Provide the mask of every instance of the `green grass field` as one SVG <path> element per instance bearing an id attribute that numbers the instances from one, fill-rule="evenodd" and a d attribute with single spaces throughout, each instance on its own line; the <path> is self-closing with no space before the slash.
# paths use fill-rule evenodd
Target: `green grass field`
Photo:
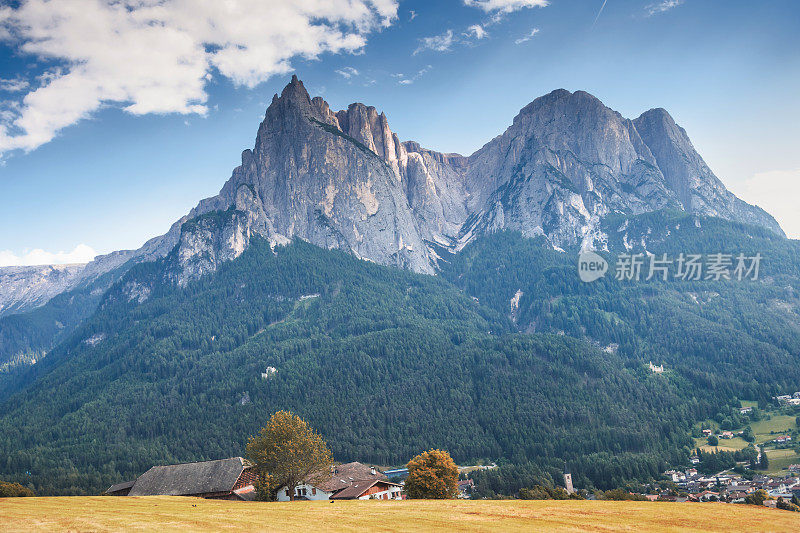
<path id="1" fill-rule="evenodd" d="M 434 501 L 361 501 L 270 503 L 219 501 L 177 497 L 54 497 L 50 498 L 11 498 L 0 500 L 0 521 L 4 533 L 20 531 L 149 531 L 170 532 L 249 530 L 264 531 L 455 531 L 668 531 L 800 531 L 800 514 L 754 506 L 713 503 L 682 503 L 586 501 L 466 501 L 462 500 Z"/>
<path id="2" fill-rule="evenodd" d="M 707 437 L 695 438 L 695 447 L 707 452 L 712 451 L 734 451 L 745 448 L 747 447 L 748 443 L 743 439 L 738 437 L 731 439 L 719 439 L 719 445 L 715 447 L 707 445 Z"/>
<path id="3" fill-rule="evenodd" d="M 771 441 L 781 434 L 787 434 L 796 428 L 796 415 L 784 415 L 770 412 L 770 420 L 764 419 L 750 424 L 755 436 L 755 443 L 760 445 Z M 770 462 L 767 472 L 774 474 L 786 474 L 788 465 L 800 462 L 800 456 L 792 450 L 774 450 L 770 449 L 766 451 Z M 695 447 L 707 451 L 733 451 L 745 448 L 749 443 L 738 437 L 731 439 L 720 439 L 717 447 L 708 446 L 706 437 L 694 438 Z M 705 424 L 709 425 L 716 433 L 720 431 L 719 424 L 712 420 L 706 420 Z M 749 401 L 741 401 L 742 407 L 757 406 L 757 402 Z M 744 428 L 738 428 L 734 431 L 740 431 Z M 699 428 L 700 424 L 695 427 Z"/>
<path id="4" fill-rule="evenodd" d="M 778 434 L 787 433 L 796 428 L 796 417 L 791 415 L 772 415 L 770 420 L 761 420 L 750 424 L 756 437 L 756 443 L 759 444 L 774 439 Z"/>
<path id="5" fill-rule="evenodd" d="M 800 462 L 800 459 L 793 449 L 779 449 L 777 450 L 768 450 L 766 451 L 769 462 L 769 467 L 767 471 L 770 473 L 781 473 L 787 469 L 789 465 Z"/>

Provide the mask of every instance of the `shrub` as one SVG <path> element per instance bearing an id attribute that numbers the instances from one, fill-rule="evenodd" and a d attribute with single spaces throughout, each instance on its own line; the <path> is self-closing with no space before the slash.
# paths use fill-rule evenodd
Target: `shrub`
<path id="1" fill-rule="evenodd" d="M 631 493 L 621 488 L 607 490 L 598 498 L 604 500 L 627 501 L 647 501 L 647 499 L 644 495 Z"/>
<path id="2" fill-rule="evenodd" d="M 542 485 L 536 485 L 531 488 L 521 488 L 518 495 L 519 499 L 528 500 L 551 500 L 584 499 L 576 493 L 571 494 L 561 487 L 550 488 Z"/>
<path id="3" fill-rule="evenodd" d="M 0 481 L 0 497 L 30 497 L 35 496 L 35 493 L 30 489 L 18 483 L 4 482 Z"/>

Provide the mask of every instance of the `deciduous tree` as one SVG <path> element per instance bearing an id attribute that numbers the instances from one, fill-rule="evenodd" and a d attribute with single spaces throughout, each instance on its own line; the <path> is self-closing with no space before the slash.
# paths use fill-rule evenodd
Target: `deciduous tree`
<path id="1" fill-rule="evenodd" d="M 30 497 L 35 496 L 34 492 L 30 489 L 18 483 L 4 482 L 0 480 L 0 497 Z"/>
<path id="2" fill-rule="evenodd" d="M 330 479 L 330 468 L 333 463 L 333 457 L 327 445 L 320 435 L 310 428 L 303 419 L 287 411 L 277 411 L 258 435 L 250 438 L 247 445 L 247 454 L 258 466 L 261 478 L 270 480 L 270 486 L 274 488 L 286 486 L 289 492 L 290 500 L 294 500 L 295 487 L 303 482 L 315 485 Z"/>
<path id="3" fill-rule="evenodd" d="M 420 454 L 413 458 L 407 465 L 409 472 L 405 487 L 406 492 L 410 498 L 443 499 L 456 497 L 457 491 L 458 468 L 447 451 L 435 449 Z"/>

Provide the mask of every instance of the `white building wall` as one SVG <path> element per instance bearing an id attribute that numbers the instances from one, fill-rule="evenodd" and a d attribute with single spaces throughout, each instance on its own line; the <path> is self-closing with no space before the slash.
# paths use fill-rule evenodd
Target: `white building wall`
<path id="1" fill-rule="evenodd" d="M 319 489 L 313 490 L 316 488 L 309 484 L 301 484 L 296 487 L 295 490 L 296 497 L 304 497 L 310 500 L 326 500 L 330 498 L 331 493 L 329 493 Z M 287 487 L 283 486 L 277 493 L 277 501 L 290 501 L 290 498 L 286 494 Z M 303 490 L 305 490 L 305 494 L 303 494 Z"/>
<path id="2" fill-rule="evenodd" d="M 364 496 L 359 497 L 358 499 L 363 500 L 373 499 L 401 499 L 402 488 L 398 487 L 391 487 L 390 489 L 372 494 Z M 385 498 L 384 494 L 389 496 Z"/>

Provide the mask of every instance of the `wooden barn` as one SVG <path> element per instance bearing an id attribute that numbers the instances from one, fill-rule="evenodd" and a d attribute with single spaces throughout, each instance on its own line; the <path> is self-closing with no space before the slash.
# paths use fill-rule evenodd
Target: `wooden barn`
<path id="1" fill-rule="evenodd" d="M 132 482 L 114 485 L 105 492 L 114 495 L 142 496 L 159 495 L 191 496 L 216 499 L 251 500 L 255 498 L 255 485 L 257 474 L 254 466 L 240 456 L 227 459 L 153 467 Z"/>

